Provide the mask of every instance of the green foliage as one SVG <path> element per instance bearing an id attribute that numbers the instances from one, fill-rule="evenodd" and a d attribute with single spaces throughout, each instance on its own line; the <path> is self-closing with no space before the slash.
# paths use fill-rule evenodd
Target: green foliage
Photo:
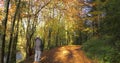
<path id="1" fill-rule="evenodd" d="M 105 18 L 104 18 L 102 22 L 101 20 L 101 26 L 100 30 L 99 30 L 102 35 L 108 35 L 114 37 L 112 38 L 113 40 L 111 41 L 114 41 L 109 44 L 111 44 L 113 49 L 114 49 L 114 52 L 113 50 L 111 54 L 110 61 L 112 63 L 120 63 L 119 59 L 120 61 L 120 48 L 119 50 L 120 46 L 120 38 L 119 40 L 120 34 L 120 28 L 119 30 L 120 24 L 120 18 L 119 20 L 120 14 L 120 9 L 119 5 L 120 1 L 116 0 L 112 0 L 108 1 L 105 5 L 105 10 L 107 11 L 106 14 L 107 14 Z"/>
<path id="2" fill-rule="evenodd" d="M 112 48 L 112 44 L 111 46 L 110 44 L 112 40 L 112 37 L 108 36 L 103 36 L 102 38 L 98 38 L 94 37 L 86 42 L 86 43 L 83 44 L 83 50 L 85 50 L 87 55 L 92 58 L 95 59 L 96 58 L 105 62 L 111 61 L 110 60 L 111 56 L 114 51 L 113 46 Z"/>
<path id="3" fill-rule="evenodd" d="M 120 40 L 115 41 L 114 39 L 116 39 L 112 36 L 105 35 L 103 36 L 101 37 L 103 38 L 98 38 L 94 37 L 89 40 L 83 44 L 83 48 L 82 48 L 86 53 L 88 56 L 89 57 L 91 57 L 93 59 L 97 58 L 98 60 L 107 63 L 105 62 L 114 63 L 119 63 L 120 61 L 119 62 L 120 58 L 120 53 L 119 49 L 120 45 Z M 112 46 L 115 45 L 117 46 Z"/>
<path id="4" fill-rule="evenodd" d="M 119 30 L 120 24 L 120 19 L 119 21 L 120 14 L 120 10 L 119 5 L 120 1 L 116 0 L 110 0 L 112 1 L 108 1 L 105 6 L 105 8 L 107 12 L 105 13 L 107 13 L 106 18 L 101 22 L 102 26 L 101 24 L 101 29 L 100 29 L 103 34 L 109 34 L 110 35 L 119 36 L 120 32 L 120 28 Z"/>
<path id="5" fill-rule="evenodd" d="M 104 62 L 100 62 L 102 63 L 109 62 L 112 63 L 119 63 L 120 57 L 120 38 L 119 40 L 120 34 L 120 28 L 119 30 L 120 24 L 120 18 L 119 20 L 120 14 L 120 9 L 119 5 L 120 1 L 118 0 L 93 0 L 94 2 L 86 5 L 88 5 L 93 6 L 93 8 L 91 12 L 89 13 L 93 15 L 94 16 L 83 18 L 79 18 L 81 17 L 77 15 L 80 13 L 80 9 L 83 5 L 84 6 L 87 4 L 80 3 L 76 0 L 59 0 L 61 1 L 55 0 L 51 0 L 53 1 L 48 4 L 50 5 L 46 5 L 44 0 L 39 1 L 39 0 L 33 1 L 35 0 L 28 0 L 30 1 L 25 0 L 27 1 L 22 1 L 20 7 L 20 16 L 16 18 L 20 20 L 19 31 L 18 37 L 17 50 L 20 50 L 24 52 L 24 58 L 25 56 L 25 51 L 27 48 L 26 42 L 27 36 L 29 36 L 31 35 L 30 41 L 28 41 L 30 48 L 33 48 L 34 44 L 34 38 L 37 36 L 41 37 L 44 43 L 45 47 L 45 49 L 48 49 L 59 46 L 66 45 L 74 44 L 79 45 L 83 44 L 83 50 L 85 50 L 87 55 L 92 58 L 96 58 Z M 13 16 L 15 11 L 16 6 L 12 4 L 10 10 L 10 12 L 8 18 L 9 23 L 8 23 L 7 27 L 8 27 L 6 32 L 7 32 L 5 49 L 5 53 L 7 53 L 8 44 L 10 39 L 9 38 L 9 33 L 12 33 L 9 31 L 9 27 L 11 27 L 11 20 L 15 18 L 12 18 L 12 14 Z M 90 26 L 86 26 L 84 23 L 84 20 L 91 20 L 91 22 Z M 0 23 L 0 35 L 4 33 L 2 23 Z M 107 14 L 105 16 L 101 16 L 102 12 L 103 13 Z M 38 10 L 39 12 L 39 13 L 35 15 L 33 14 L 37 13 Z M 10 1 L 13 3 L 14 3 L 14 1 Z M 1 11 L 0 14 L 2 14 Z M 43 9 L 42 7 L 43 4 Z M 45 4 L 45 8 L 44 6 Z M 1 21 L 1 17 L 0 19 Z M 28 23 L 29 21 L 29 25 Z M 0 45 L 1 47 L 1 43 Z"/>

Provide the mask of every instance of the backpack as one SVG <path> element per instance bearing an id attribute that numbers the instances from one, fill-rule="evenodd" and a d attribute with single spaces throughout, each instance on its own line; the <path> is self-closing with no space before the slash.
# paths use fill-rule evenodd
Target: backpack
<path id="1" fill-rule="evenodd" d="M 42 41 L 41 42 L 40 48 L 43 53 L 44 47 L 44 45 Z"/>

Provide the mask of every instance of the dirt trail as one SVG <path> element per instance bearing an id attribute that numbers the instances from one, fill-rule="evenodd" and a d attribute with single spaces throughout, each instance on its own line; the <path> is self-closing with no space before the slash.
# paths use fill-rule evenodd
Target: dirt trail
<path id="1" fill-rule="evenodd" d="M 86 57 L 86 56 L 83 51 L 82 51 L 80 46 L 72 45 L 70 46 L 66 46 L 54 48 L 51 50 L 43 52 L 42 56 L 41 61 L 40 63 L 97 63 L 95 62 L 91 62 L 93 61 Z M 38 62 L 33 62 L 34 56 L 32 56 L 32 57 L 25 61 L 24 63 L 36 63 Z"/>

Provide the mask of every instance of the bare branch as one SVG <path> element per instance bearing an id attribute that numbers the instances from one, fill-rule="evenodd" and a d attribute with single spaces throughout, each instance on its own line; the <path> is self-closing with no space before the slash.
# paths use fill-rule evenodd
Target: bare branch
<path id="1" fill-rule="evenodd" d="M 53 0 L 51 0 L 48 2 L 39 9 L 34 15 L 35 16 L 46 6 Z"/>

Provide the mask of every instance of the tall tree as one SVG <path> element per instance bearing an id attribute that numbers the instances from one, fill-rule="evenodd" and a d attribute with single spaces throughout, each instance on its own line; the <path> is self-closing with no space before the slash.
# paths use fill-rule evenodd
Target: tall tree
<path id="1" fill-rule="evenodd" d="M 11 51 L 12 53 L 12 44 L 16 43 L 15 42 L 13 43 L 14 34 L 15 30 L 14 32 L 15 28 L 14 30 L 15 26 L 16 18 L 18 15 L 19 8 L 20 6 L 20 1 L 22 0 L 19 0 L 17 4 L 16 10 L 14 16 L 12 23 L 11 32 L 10 36 L 10 40 L 8 50 L 7 62 L 5 63 L 9 63 L 11 59 L 10 58 L 11 54 L 12 55 Z"/>
<path id="2" fill-rule="evenodd" d="M 5 11 L 5 17 L 3 21 L 2 20 L 3 28 L 4 29 L 3 32 L 4 32 L 2 38 L 2 45 L 1 58 L 1 63 L 4 63 L 4 57 L 5 53 L 4 55 L 5 51 L 5 46 L 6 40 L 5 42 L 6 34 L 7 25 L 8 17 L 8 13 L 10 0 L 6 0 L 5 2 L 6 2 L 5 4 L 5 8 L 4 13 Z"/>

